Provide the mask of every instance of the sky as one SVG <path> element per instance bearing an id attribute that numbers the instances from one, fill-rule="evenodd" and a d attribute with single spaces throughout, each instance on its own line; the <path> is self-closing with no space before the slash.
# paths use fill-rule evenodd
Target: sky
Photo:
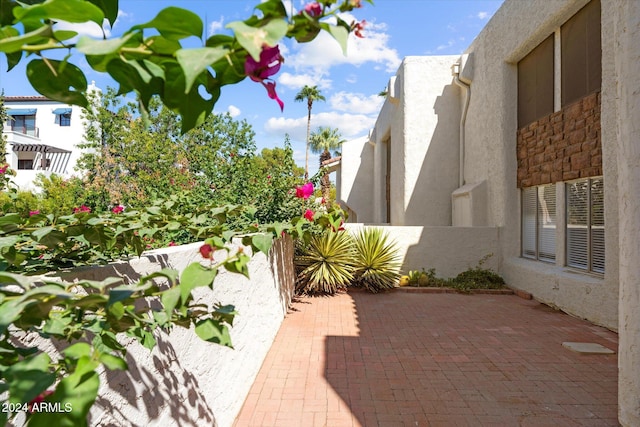
<path id="1" fill-rule="evenodd" d="M 311 130 L 326 126 L 338 129 L 343 139 L 348 140 L 366 135 L 374 125 L 385 98 L 377 95 L 385 89 L 390 78 L 395 75 L 403 58 L 407 56 L 436 55 L 459 55 L 467 48 L 500 6 L 504 0 L 374 0 L 374 5 L 363 2 L 364 6 L 342 17 L 346 22 L 366 20 L 363 40 L 350 35 L 346 57 L 335 40 L 323 32 L 313 43 L 299 44 L 288 40 L 279 46 L 285 61 L 275 78 L 278 94 L 285 104 L 283 113 L 274 100 L 269 100 L 263 86 L 248 79 L 237 85 L 224 87 L 214 112 L 228 112 L 238 120 L 245 120 L 253 126 L 257 148 L 283 146 L 285 134 L 289 134 L 294 150 L 294 157 L 299 166 L 304 166 L 307 119 L 307 102 L 294 102 L 294 98 L 304 85 L 317 85 L 326 101 L 313 103 Z M 229 22 L 247 19 L 259 0 L 119 0 L 119 17 L 112 28 L 106 27 L 107 34 L 117 36 L 134 25 L 149 21 L 162 9 L 168 6 L 178 6 L 195 12 L 206 22 L 208 35 L 220 33 L 231 34 L 225 27 Z M 28 58 L 8 73 L 6 63 L 3 56 L 0 62 L 0 88 L 6 96 L 38 95 L 29 85 L 24 72 Z M 99 88 L 118 87 L 109 77 L 91 70 L 84 60 L 74 61 L 83 69 L 89 82 L 94 81 Z M 283 0 L 289 10 L 296 13 L 310 0 Z M 102 33 L 97 26 L 78 28 L 79 32 L 99 37 Z M 310 156 L 310 174 L 317 170 L 317 155 Z"/>

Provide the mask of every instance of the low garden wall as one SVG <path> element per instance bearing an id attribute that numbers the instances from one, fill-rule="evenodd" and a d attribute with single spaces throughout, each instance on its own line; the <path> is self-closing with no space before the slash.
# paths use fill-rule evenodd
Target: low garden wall
<path id="1" fill-rule="evenodd" d="M 396 242 L 402 261 L 402 271 L 405 275 L 408 271 L 435 268 L 437 276 L 445 278 L 452 277 L 470 268 L 477 266 L 480 259 L 490 255 L 482 267 L 498 271 L 499 262 L 498 235 L 498 227 L 462 227 L 440 226 L 402 226 L 370 225 L 381 228 L 387 232 L 392 240 Z M 347 230 L 355 230 L 365 225 L 364 224 L 346 223 Z"/>
<path id="2" fill-rule="evenodd" d="M 226 427 L 232 425 L 243 403 L 282 322 L 294 292 L 293 241 L 286 237 L 274 242 L 268 257 L 261 253 L 254 255 L 249 264 L 250 279 L 221 270 L 214 283 L 214 290 L 199 287 L 196 297 L 200 302 L 210 304 L 216 302 L 234 305 L 238 313 L 230 331 L 233 349 L 202 341 L 194 331 L 176 327 L 169 333 L 160 332 L 156 334 L 158 345 L 150 352 L 131 338 L 127 347 L 126 360 L 129 366 L 129 372 L 115 371 L 102 372 L 99 396 L 90 414 L 90 425 L 95 426 L 211 426 Z M 191 263 L 202 259 L 198 250 L 202 243 L 197 243 L 146 252 L 139 258 L 103 266 L 79 269 L 60 276 L 66 280 L 77 278 L 100 280 L 114 276 L 123 277 L 127 283 L 164 268 L 182 270 Z"/>

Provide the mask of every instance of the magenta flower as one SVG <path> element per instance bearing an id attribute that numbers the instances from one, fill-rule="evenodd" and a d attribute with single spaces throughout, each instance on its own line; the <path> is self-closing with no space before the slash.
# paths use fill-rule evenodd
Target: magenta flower
<path id="1" fill-rule="evenodd" d="M 357 23 L 354 21 L 351 26 L 351 27 L 354 31 L 355 36 L 359 38 L 364 38 L 364 36 L 362 33 L 366 24 L 366 20 L 362 20 L 362 21 Z"/>
<path id="2" fill-rule="evenodd" d="M 212 245 L 207 244 L 202 245 L 199 250 L 203 258 L 210 259 L 212 259 L 213 249 Z"/>
<path id="3" fill-rule="evenodd" d="M 317 2 L 306 4 L 303 10 L 312 18 L 316 18 L 322 15 L 322 6 Z"/>
<path id="4" fill-rule="evenodd" d="M 112 208 L 112 212 L 116 214 L 119 214 L 123 212 L 125 208 L 121 205 L 116 205 L 116 206 Z"/>
<path id="5" fill-rule="evenodd" d="M 307 209 L 303 217 L 312 222 L 314 218 L 314 213 L 312 210 L 308 209 Z"/>
<path id="6" fill-rule="evenodd" d="M 177 245 L 174 241 L 170 241 L 168 244 L 169 247 L 177 246 Z"/>
<path id="7" fill-rule="evenodd" d="M 30 211 L 29 214 L 29 216 L 32 216 L 40 214 L 40 211 L 38 210 L 33 210 L 35 211 Z"/>
<path id="8" fill-rule="evenodd" d="M 300 187 L 296 187 L 296 197 L 299 198 L 307 199 L 312 195 L 314 191 L 314 187 L 312 182 L 309 182 Z"/>
<path id="9" fill-rule="evenodd" d="M 43 403 L 47 397 L 54 393 L 52 390 L 47 390 L 43 392 L 42 392 L 28 403 L 28 407 L 27 410 L 29 413 L 38 412 L 40 411 L 39 407 L 41 403 Z"/>
<path id="10" fill-rule="evenodd" d="M 264 45 L 260 55 L 260 61 L 255 61 L 251 55 L 247 55 L 245 62 L 245 74 L 253 81 L 261 83 L 267 90 L 268 95 L 270 99 L 274 99 L 279 105 L 282 112 L 284 104 L 279 98 L 276 92 L 276 83 L 269 78 L 274 75 L 279 71 L 281 63 L 285 61 L 281 55 L 278 46 L 271 47 Z M 266 82 L 264 80 L 271 80 Z"/>
<path id="11" fill-rule="evenodd" d="M 74 213 L 87 213 L 91 212 L 91 208 L 90 208 L 83 204 L 79 207 L 74 208 Z"/>
<path id="12" fill-rule="evenodd" d="M 5 174 L 8 168 L 8 165 L 4 165 L 6 166 L 0 167 L 0 174 Z"/>

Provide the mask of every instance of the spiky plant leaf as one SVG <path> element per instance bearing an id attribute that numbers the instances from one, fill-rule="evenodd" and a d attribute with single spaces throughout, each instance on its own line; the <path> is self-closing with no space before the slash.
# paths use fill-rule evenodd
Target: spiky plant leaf
<path id="1" fill-rule="evenodd" d="M 374 293 L 386 289 L 394 288 L 398 282 L 400 276 L 401 260 L 395 243 L 389 240 L 388 234 L 384 232 L 381 228 L 372 228 L 368 227 L 362 229 L 355 235 L 354 239 L 356 251 L 355 266 L 355 270 L 356 284 Z"/>
<path id="2" fill-rule="evenodd" d="M 299 246 L 295 259 L 295 263 L 298 274 L 296 285 L 296 290 L 301 293 L 308 294 L 320 293 L 335 294 L 340 289 L 345 288 L 353 281 L 354 260 L 355 256 L 353 244 L 353 239 L 349 233 L 342 231 L 335 232 L 328 231 L 320 235 L 312 237 L 308 244 Z"/>

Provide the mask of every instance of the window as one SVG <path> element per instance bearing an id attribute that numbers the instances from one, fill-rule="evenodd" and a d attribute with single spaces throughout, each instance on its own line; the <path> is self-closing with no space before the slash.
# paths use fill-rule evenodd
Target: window
<path id="1" fill-rule="evenodd" d="M 67 114 L 61 114 L 59 117 L 59 125 L 62 126 L 70 126 L 71 114 L 69 113 Z"/>
<path id="2" fill-rule="evenodd" d="M 567 224 L 566 234 L 567 248 L 567 265 L 576 268 L 591 272 L 604 273 L 605 264 L 604 219 L 604 194 L 603 177 L 584 179 L 566 184 L 566 194 Z"/>
<path id="3" fill-rule="evenodd" d="M 554 109 L 554 39 L 552 34 L 518 63 L 518 127 L 521 128 L 543 117 L 553 113 Z"/>
<path id="4" fill-rule="evenodd" d="M 19 158 L 18 163 L 18 170 L 33 170 L 33 159 L 24 159 L 20 160 Z"/>
<path id="5" fill-rule="evenodd" d="M 53 110 L 53 112 L 56 116 L 55 122 L 61 126 L 70 126 L 72 108 L 57 108 Z"/>
<path id="6" fill-rule="evenodd" d="M 561 87 L 562 107 L 567 105 L 601 89 L 601 16 L 599 0 L 593 0 L 561 26 L 561 50 L 562 54 L 561 67 Z"/>
<path id="7" fill-rule="evenodd" d="M 556 256 L 556 193 L 555 184 L 524 188 L 522 191 L 522 256 L 528 258 L 549 262 L 555 262 Z"/>
<path id="8" fill-rule="evenodd" d="M 37 136 L 35 124 L 35 119 L 36 117 L 34 113 L 33 115 L 10 115 L 8 121 L 9 121 L 8 126 L 12 131 L 24 134 L 33 136 Z"/>

